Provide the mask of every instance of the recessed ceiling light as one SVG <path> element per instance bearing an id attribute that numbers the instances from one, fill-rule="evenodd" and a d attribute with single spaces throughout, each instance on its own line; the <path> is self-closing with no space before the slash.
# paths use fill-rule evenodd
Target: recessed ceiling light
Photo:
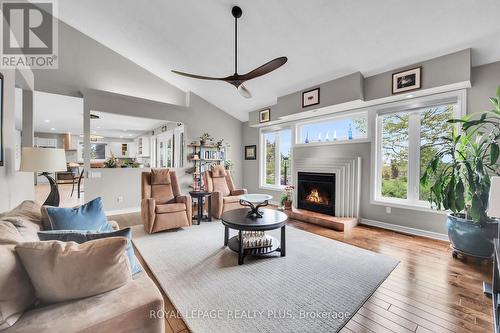
<path id="1" fill-rule="evenodd" d="M 405 97 L 407 98 L 411 98 L 415 96 L 412 94 L 410 94 Z"/>
<path id="2" fill-rule="evenodd" d="M 128 134 L 128 136 L 132 136 L 132 134 Z"/>
<path id="3" fill-rule="evenodd" d="M 51 128 L 51 131 L 54 131 L 55 129 L 56 128 Z"/>
<path id="4" fill-rule="evenodd" d="M 50 123 L 50 121 L 51 120 L 47 119 L 43 121 L 46 123 Z"/>
<path id="5" fill-rule="evenodd" d="M 120 136 L 120 138 L 123 138 L 123 136 Z"/>

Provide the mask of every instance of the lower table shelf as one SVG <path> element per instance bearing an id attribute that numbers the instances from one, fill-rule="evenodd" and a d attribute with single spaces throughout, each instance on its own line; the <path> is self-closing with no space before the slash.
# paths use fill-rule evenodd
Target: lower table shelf
<path id="1" fill-rule="evenodd" d="M 244 248 L 243 251 L 244 255 L 265 255 L 275 251 L 279 250 L 280 246 L 280 244 L 279 240 L 274 237 L 268 235 L 267 237 L 273 238 L 272 239 L 272 245 L 268 247 L 254 248 Z M 235 237 L 230 238 L 228 242 L 228 247 L 232 250 L 238 253 L 239 253 L 239 241 L 238 236 L 233 236 Z"/>

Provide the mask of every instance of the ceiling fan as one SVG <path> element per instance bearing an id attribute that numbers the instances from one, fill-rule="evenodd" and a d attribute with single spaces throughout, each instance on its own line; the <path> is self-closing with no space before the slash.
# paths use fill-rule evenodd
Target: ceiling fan
<path id="1" fill-rule="evenodd" d="M 243 75 L 238 74 L 237 69 L 237 21 L 242 15 L 242 9 L 237 6 L 232 6 L 232 14 L 235 19 L 235 55 L 234 64 L 235 70 L 234 74 L 226 77 L 211 77 L 192 74 L 182 72 L 173 70 L 171 71 L 174 73 L 185 76 L 198 79 L 224 81 L 236 87 L 242 97 L 249 98 L 253 97 L 248 89 L 243 84 L 244 82 L 269 73 L 279 68 L 287 62 L 287 57 L 280 57 L 272 60 Z"/>

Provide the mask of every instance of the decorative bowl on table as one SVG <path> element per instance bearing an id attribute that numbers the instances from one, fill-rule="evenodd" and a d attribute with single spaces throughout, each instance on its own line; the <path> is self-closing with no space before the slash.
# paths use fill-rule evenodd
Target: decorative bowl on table
<path id="1" fill-rule="evenodd" d="M 263 194 L 244 194 L 239 197 L 240 201 L 240 205 L 251 208 L 247 215 L 251 217 L 261 218 L 263 215 L 262 211 L 259 211 L 259 208 L 266 206 L 270 203 L 267 202 L 273 198 L 271 195 Z"/>

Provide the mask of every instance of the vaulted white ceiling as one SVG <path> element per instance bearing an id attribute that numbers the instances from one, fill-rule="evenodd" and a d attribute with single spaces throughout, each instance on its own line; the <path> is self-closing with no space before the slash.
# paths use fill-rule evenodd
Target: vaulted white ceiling
<path id="1" fill-rule="evenodd" d="M 227 0 L 140 1 L 132 0 L 59 0 L 59 17 L 67 23 L 160 77 L 184 90 L 192 91 L 241 120 L 246 120 L 250 111 L 275 103 L 276 97 L 357 71 L 367 76 L 466 48 L 473 47 L 473 64 L 477 65 L 500 60 L 500 0 L 413 0 L 356 0 L 257 0 L 236 2 Z M 270 74 L 250 81 L 245 85 L 255 96 L 251 99 L 242 98 L 233 87 L 223 82 L 197 80 L 176 76 L 171 69 L 212 76 L 225 76 L 233 73 L 233 19 L 229 11 L 235 3 L 243 8 L 243 16 L 239 22 L 239 72 L 244 73 L 278 56 L 288 56 L 288 64 Z M 59 45 L 60 50 L 64 53 L 64 45 Z"/>

